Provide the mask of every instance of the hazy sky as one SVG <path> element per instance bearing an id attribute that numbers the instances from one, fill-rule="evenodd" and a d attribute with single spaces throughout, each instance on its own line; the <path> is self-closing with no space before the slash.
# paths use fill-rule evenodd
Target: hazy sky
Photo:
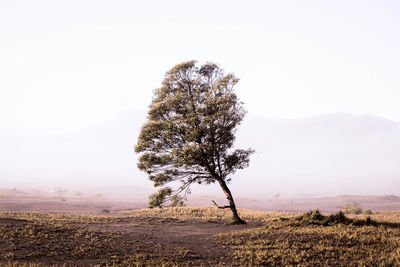
<path id="1" fill-rule="evenodd" d="M 38 135 L 72 131 L 102 122 L 122 110 L 135 109 L 145 111 L 151 100 L 152 90 L 159 86 L 165 72 L 175 64 L 193 59 L 218 63 L 228 72 L 233 72 L 241 79 L 236 91 L 250 113 L 282 118 L 298 118 L 331 112 L 369 113 L 400 122 L 400 3 L 396 1 L 167 1 L 31 1 L 4 0 L 0 2 L 0 129 Z"/>

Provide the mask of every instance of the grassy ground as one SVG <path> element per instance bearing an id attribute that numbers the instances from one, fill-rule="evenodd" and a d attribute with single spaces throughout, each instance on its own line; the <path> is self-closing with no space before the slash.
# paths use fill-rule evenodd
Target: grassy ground
<path id="1" fill-rule="evenodd" d="M 133 217 L 150 217 L 155 215 L 160 218 L 172 218 L 184 220 L 191 219 L 199 219 L 207 221 L 223 221 L 225 222 L 230 220 L 232 216 L 231 210 L 227 209 L 219 209 L 215 207 L 199 206 L 201 207 L 179 207 L 146 209 L 130 210 L 123 211 L 122 213 Z M 290 212 L 286 212 L 264 211 L 244 209 L 239 210 L 241 218 L 246 221 L 257 222 L 270 222 L 275 219 L 279 217 L 286 216 L 294 216 L 298 213 Z"/>
<path id="2" fill-rule="evenodd" d="M 400 224 L 394 222 L 393 218 L 387 213 L 386 217 L 392 218 L 391 223 L 379 221 L 369 218 L 363 219 L 345 217 L 341 214 L 334 216 L 315 216 L 315 212 L 292 218 L 280 218 L 277 223 L 264 227 L 215 235 L 221 244 L 230 247 L 236 264 L 253 266 L 258 265 L 286 265 L 319 266 L 325 265 L 334 266 L 400 266 Z"/>
<path id="3" fill-rule="evenodd" d="M 327 265 L 352 266 L 374 265 L 400 266 L 400 212 L 375 212 L 369 215 L 345 215 L 349 217 L 326 217 L 318 213 L 309 213 L 303 216 L 295 213 L 240 210 L 240 214 L 250 224 L 241 226 L 228 225 L 230 214 L 228 210 L 222 210 L 212 207 L 180 207 L 182 208 L 146 209 L 125 211 L 119 216 L 84 216 L 47 213 L 0 212 L 0 266 L 150 266 L 184 266 L 188 265 L 203 266 L 225 266 L 290 265 L 313 266 Z"/>

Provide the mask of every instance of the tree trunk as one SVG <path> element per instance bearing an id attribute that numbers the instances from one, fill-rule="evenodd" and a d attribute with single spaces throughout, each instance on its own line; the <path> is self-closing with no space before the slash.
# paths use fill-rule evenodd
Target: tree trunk
<path id="1" fill-rule="evenodd" d="M 221 187 L 225 194 L 227 199 L 229 202 L 230 208 L 233 214 L 232 223 L 233 224 L 246 224 L 246 222 L 240 218 L 237 212 L 233 197 L 232 196 L 232 195 L 224 180 L 220 179 L 218 179 L 218 181 Z"/>

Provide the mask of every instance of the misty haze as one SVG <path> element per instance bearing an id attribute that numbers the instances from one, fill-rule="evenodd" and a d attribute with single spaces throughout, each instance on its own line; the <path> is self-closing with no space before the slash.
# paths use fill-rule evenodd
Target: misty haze
<path id="1" fill-rule="evenodd" d="M 400 37 L 400 3 L 390 0 L 370 2 L 351 0 L 343 2 L 313 1 L 226 1 L 160 1 L 57 1 L 0 1 L 0 266 L 327 266 L 400 266 Z"/>
<path id="2" fill-rule="evenodd" d="M 265 201 L 277 194 L 290 197 L 352 195 L 389 195 L 398 193 L 400 169 L 400 123 L 369 115 L 356 115 L 345 113 L 335 113 L 316 116 L 303 119 L 275 119 L 267 117 L 248 115 L 240 126 L 237 136 L 237 147 L 250 146 L 256 150 L 248 169 L 236 172 L 232 183 L 232 188 L 238 197 L 256 201 Z M 41 190 L 48 192 L 55 188 L 66 188 L 69 193 L 78 192 L 89 194 L 101 194 L 105 197 L 132 200 L 146 207 L 147 195 L 154 190 L 151 182 L 136 167 L 137 158 L 133 149 L 140 128 L 146 117 L 146 113 L 135 111 L 126 111 L 118 114 L 103 124 L 66 135 L 47 137 L 27 137 L 2 133 L 0 158 L 2 167 L 0 171 L 3 178 L 3 189 L 17 188 L 23 191 Z M 201 204 L 209 204 L 209 197 L 221 197 L 220 188 L 212 186 L 195 186 L 189 198 L 198 201 L 203 196 L 208 196 Z M 271 202 L 256 207 L 265 209 L 274 208 Z M 243 204 L 251 208 L 251 204 Z"/>

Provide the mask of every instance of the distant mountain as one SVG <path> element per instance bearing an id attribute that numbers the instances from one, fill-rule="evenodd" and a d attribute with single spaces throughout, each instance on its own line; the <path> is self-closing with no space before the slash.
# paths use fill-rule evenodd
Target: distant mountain
<path id="1" fill-rule="evenodd" d="M 237 147 L 253 147 L 257 151 L 252 157 L 249 168 L 238 172 L 232 183 L 233 190 L 239 194 L 273 192 L 328 194 L 400 194 L 400 123 L 369 115 L 358 116 L 350 114 L 337 113 L 296 120 L 275 119 L 248 115 L 237 133 Z M 152 190 L 151 185 L 144 174 L 138 171 L 136 165 L 136 156 L 133 149 L 141 126 L 145 121 L 146 113 L 130 111 L 118 115 L 102 125 L 64 136 L 48 138 L 27 138 L 0 134 L 0 182 L 5 186 L 18 186 L 22 184 L 34 186 L 46 184 L 50 187 L 78 186 L 91 188 L 101 186 L 141 186 L 143 193 Z M 206 191 L 206 186 L 195 190 Z"/>
<path id="2" fill-rule="evenodd" d="M 250 168 L 241 174 L 258 180 L 258 184 L 265 185 L 265 190 L 274 190 L 288 192 L 300 191 L 310 193 L 360 193 L 364 194 L 385 193 L 398 193 L 400 189 L 400 123 L 369 115 L 358 116 L 344 113 L 329 114 L 298 120 L 282 120 L 250 116 L 243 124 L 238 134 L 238 144 L 254 147 L 258 152 L 253 158 Z"/>

